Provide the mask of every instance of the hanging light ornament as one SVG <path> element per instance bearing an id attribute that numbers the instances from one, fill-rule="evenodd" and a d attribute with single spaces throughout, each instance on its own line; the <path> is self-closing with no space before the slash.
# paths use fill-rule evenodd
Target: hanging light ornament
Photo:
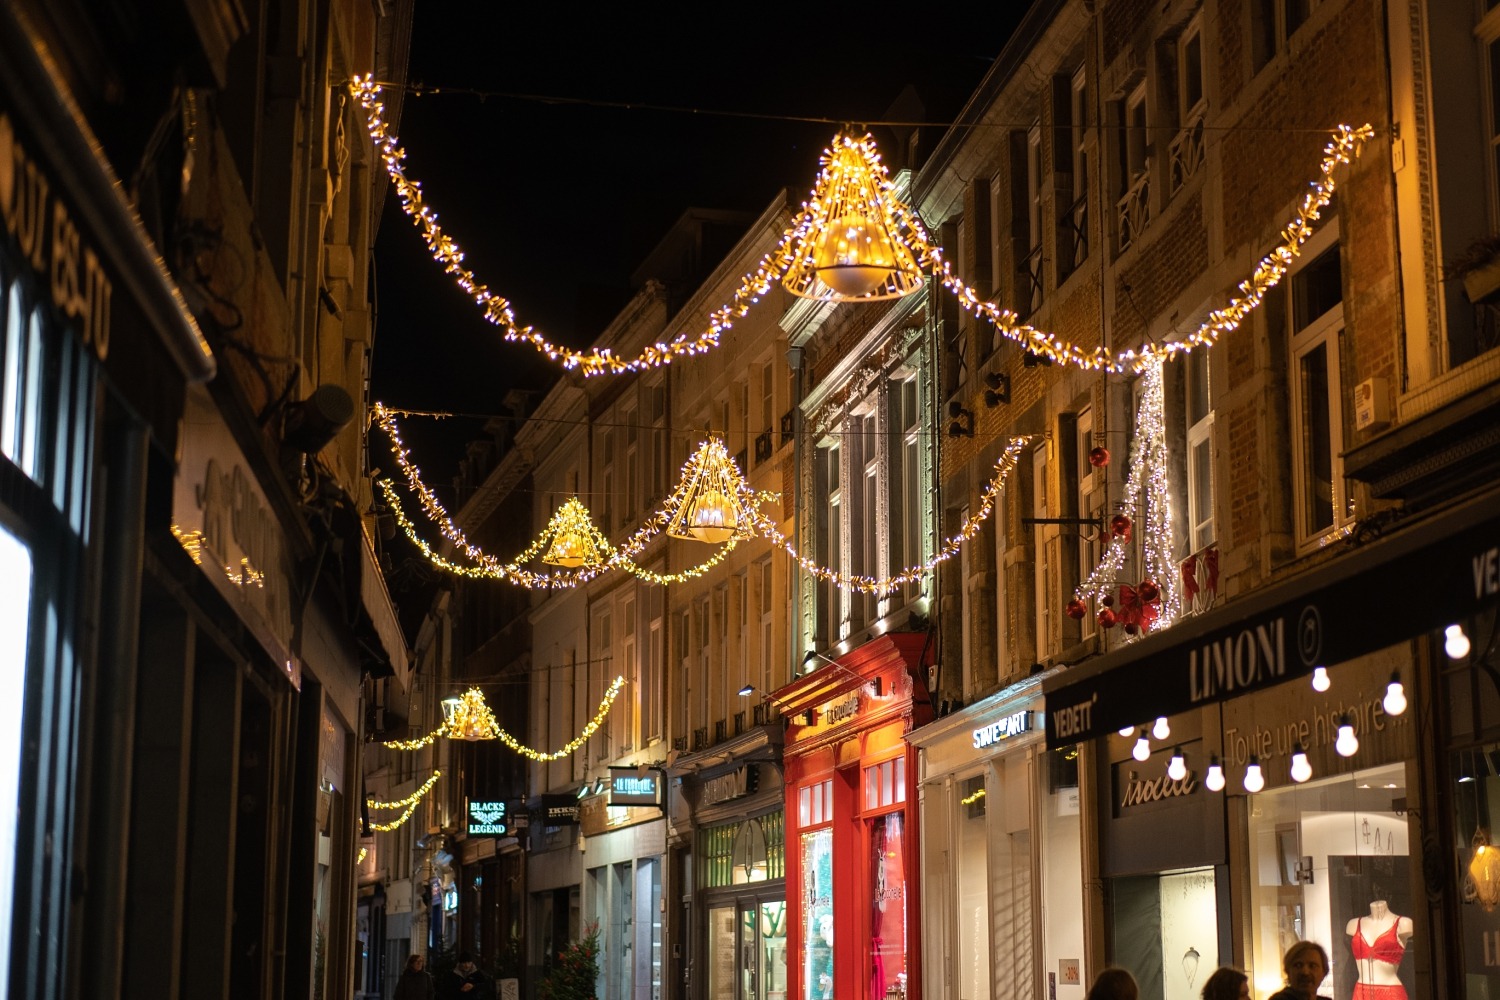
<path id="1" fill-rule="evenodd" d="M 697 540 L 715 544 L 754 537 L 756 520 L 755 497 L 721 441 L 715 437 L 703 442 L 684 470 L 684 476 L 669 503 L 674 509 L 665 531 L 671 537 Z"/>
<path id="2" fill-rule="evenodd" d="M 582 567 L 597 567 L 605 563 L 610 549 L 608 542 L 594 525 L 588 511 L 577 497 L 572 497 L 554 513 L 541 537 L 546 545 L 545 552 L 540 558 L 543 563 L 571 569 Z"/>
<path id="3" fill-rule="evenodd" d="M 807 223 L 793 236 L 791 261 L 782 282 L 788 291 L 802 298 L 831 301 L 874 301 L 901 297 L 921 288 L 922 274 L 914 253 L 900 234 L 900 226 L 893 211 L 900 203 L 870 135 L 857 136 L 850 132 L 840 132 L 822 158 L 822 170 L 807 205 Z"/>
<path id="4" fill-rule="evenodd" d="M 488 706 L 481 691 L 477 687 L 468 689 L 460 698 L 445 700 L 443 704 L 447 734 L 452 738 L 474 741 L 497 739 L 500 732 L 495 716 Z"/>

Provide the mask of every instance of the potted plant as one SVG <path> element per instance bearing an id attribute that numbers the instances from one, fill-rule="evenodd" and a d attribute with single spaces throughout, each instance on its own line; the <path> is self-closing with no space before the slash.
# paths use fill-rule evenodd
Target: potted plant
<path id="1" fill-rule="evenodd" d="M 1449 280 L 1462 280 L 1467 298 L 1474 304 L 1500 299 L 1500 234 L 1477 238 L 1456 258 L 1448 262 L 1444 269 L 1444 277 Z"/>

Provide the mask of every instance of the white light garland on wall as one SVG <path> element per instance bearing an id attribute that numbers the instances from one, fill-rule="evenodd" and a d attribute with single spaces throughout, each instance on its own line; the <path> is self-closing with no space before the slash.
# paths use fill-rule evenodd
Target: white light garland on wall
<path id="1" fill-rule="evenodd" d="M 1134 437 L 1131 444 L 1130 467 L 1122 501 L 1124 513 L 1110 520 L 1108 547 L 1097 566 L 1075 591 L 1074 602 L 1092 602 L 1102 627 L 1111 628 L 1123 613 L 1128 635 L 1170 627 L 1181 614 L 1180 591 L 1173 557 L 1175 550 L 1164 406 L 1164 356 L 1156 356 L 1142 372 L 1142 391 L 1136 414 Z M 1119 578 L 1129 551 L 1134 520 L 1130 517 L 1143 506 L 1145 511 L 1143 544 L 1144 576 L 1139 585 L 1121 584 Z M 1069 613 L 1078 618 L 1074 604 Z"/>

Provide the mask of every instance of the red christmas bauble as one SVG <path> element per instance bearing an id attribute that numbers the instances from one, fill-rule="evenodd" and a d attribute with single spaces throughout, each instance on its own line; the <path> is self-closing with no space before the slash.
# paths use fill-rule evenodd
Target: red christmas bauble
<path id="1" fill-rule="evenodd" d="M 1097 468 L 1101 468 L 1107 465 L 1110 460 L 1110 453 L 1107 448 L 1100 446 L 1096 446 L 1089 451 L 1088 456 L 1088 460 L 1093 467 Z"/>
<path id="2" fill-rule="evenodd" d="M 1161 595 L 1159 586 L 1153 581 L 1148 579 L 1141 582 L 1137 589 L 1137 594 L 1142 602 L 1148 604 L 1153 603 L 1159 600 Z"/>
<path id="3" fill-rule="evenodd" d="M 1100 603 L 1107 608 L 1111 608 L 1115 603 L 1115 598 L 1113 594 L 1105 594 L 1100 599 Z"/>
<path id="4" fill-rule="evenodd" d="M 1107 629 L 1113 628 L 1117 621 L 1115 613 L 1109 609 L 1106 608 L 1099 611 L 1096 617 L 1097 622 L 1102 628 Z"/>
<path id="5" fill-rule="evenodd" d="M 1065 608 L 1066 614 L 1071 618 L 1077 620 L 1083 619 L 1087 613 L 1087 606 L 1084 601 L 1075 598 L 1069 601 Z"/>
<path id="6" fill-rule="evenodd" d="M 1116 537 L 1128 539 L 1132 529 L 1133 523 L 1130 517 L 1122 513 L 1114 515 L 1110 521 L 1110 529 L 1112 534 Z"/>
<path id="7" fill-rule="evenodd" d="M 1123 627 L 1126 634 L 1133 636 L 1139 632 L 1139 626 L 1134 622 L 1126 622 Z"/>

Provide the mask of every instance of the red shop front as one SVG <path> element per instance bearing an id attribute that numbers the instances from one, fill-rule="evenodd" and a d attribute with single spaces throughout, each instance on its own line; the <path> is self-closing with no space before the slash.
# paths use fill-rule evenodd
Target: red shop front
<path id="1" fill-rule="evenodd" d="M 788 721 L 784 751 L 787 830 L 786 882 L 790 920 L 788 939 L 788 997 L 798 1000 L 921 1000 L 916 749 L 906 742 L 906 734 L 934 717 L 925 682 L 925 634 L 892 632 L 869 642 L 780 689 L 774 696 Z"/>

